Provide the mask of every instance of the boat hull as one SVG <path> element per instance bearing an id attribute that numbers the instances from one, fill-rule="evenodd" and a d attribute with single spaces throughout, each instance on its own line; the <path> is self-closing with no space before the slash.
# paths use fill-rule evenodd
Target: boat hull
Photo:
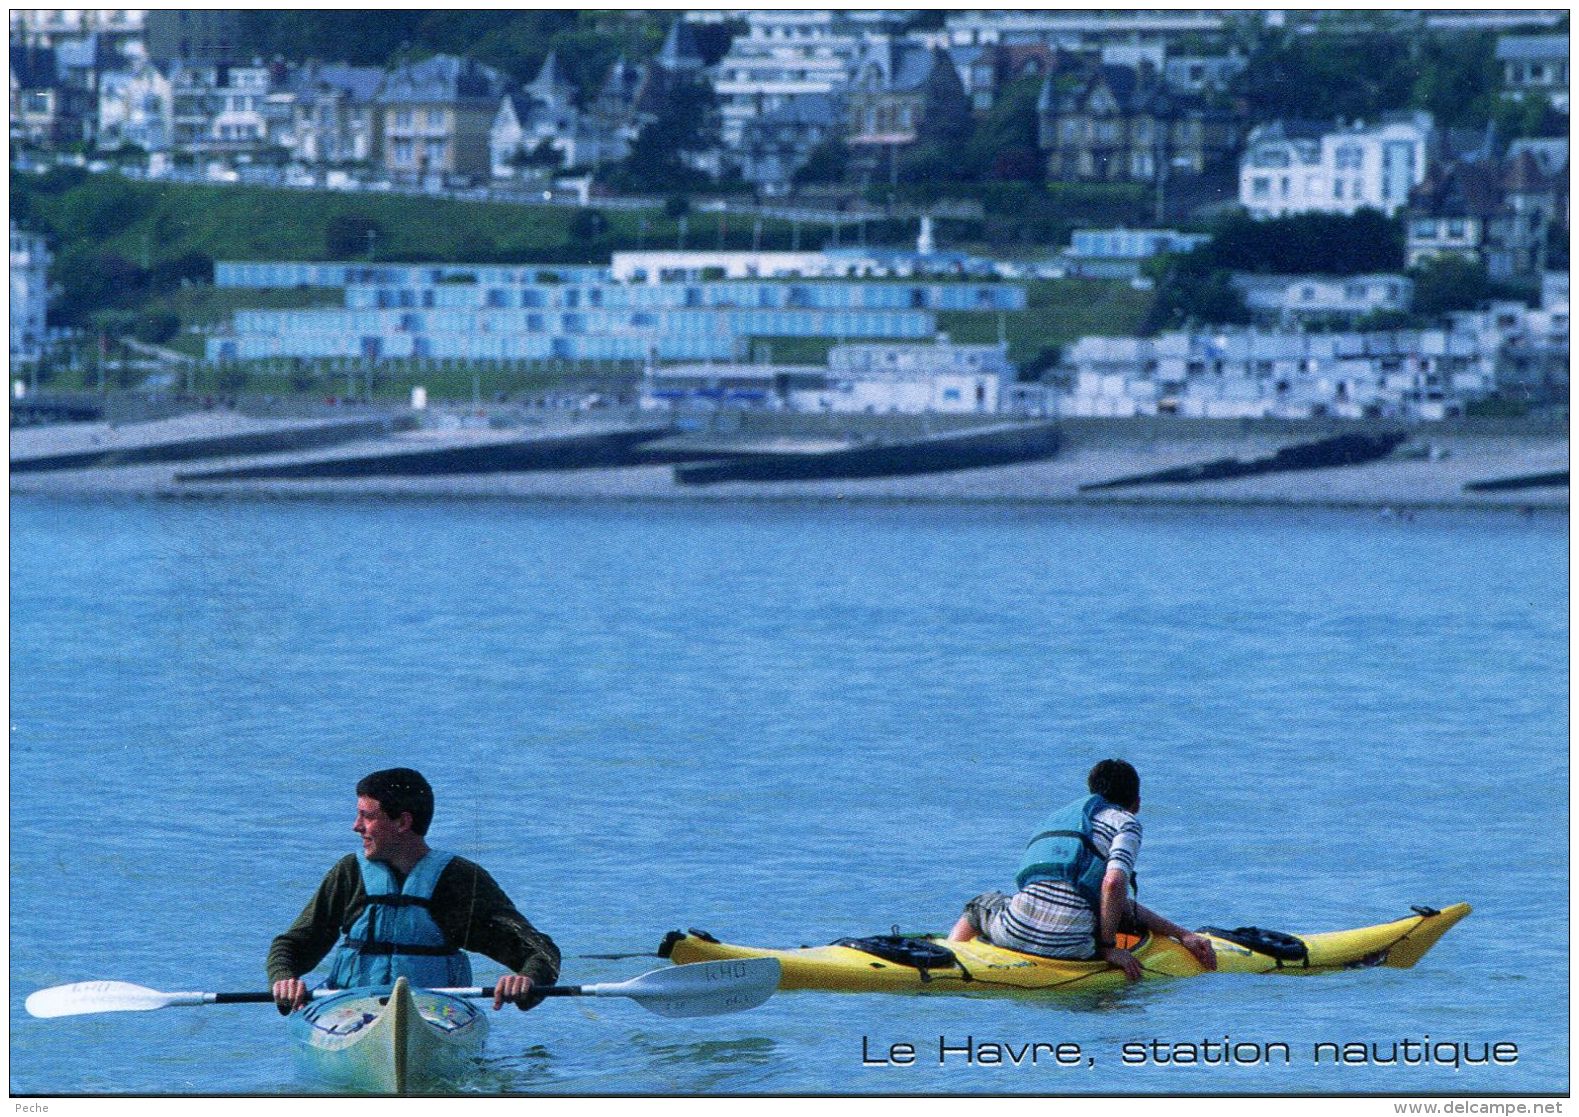
<path id="1" fill-rule="evenodd" d="M 689 933 L 671 932 L 658 952 L 678 964 L 729 958 L 772 957 L 781 963 L 780 989 L 968 995 L 1011 995 L 1102 991 L 1126 986 L 1124 974 L 1104 962 L 1065 961 L 1022 954 L 978 941 L 958 943 L 928 937 L 921 943 L 949 960 L 922 968 L 843 944 L 778 950 L 723 944 L 693 930 Z M 1216 952 L 1218 973 L 1309 973 L 1380 966 L 1411 968 L 1450 928 L 1470 912 L 1469 904 L 1457 904 L 1442 910 L 1422 909 L 1400 920 L 1349 930 L 1278 937 L 1291 957 L 1278 957 L 1219 933 L 1207 934 Z M 1175 941 L 1147 935 L 1132 947 L 1147 979 L 1197 976 L 1206 972 L 1192 955 Z"/>
<path id="2" fill-rule="evenodd" d="M 299 1071 L 313 1082 L 340 1091 L 381 1094 L 403 1094 L 445 1089 L 465 1079 L 481 1054 L 487 1031 L 487 1018 L 468 1000 L 427 990 L 413 990 L 403 977 L 393 988 L 353 989 L 316 1001 L 291 1017 L 290 1030 Z"/>

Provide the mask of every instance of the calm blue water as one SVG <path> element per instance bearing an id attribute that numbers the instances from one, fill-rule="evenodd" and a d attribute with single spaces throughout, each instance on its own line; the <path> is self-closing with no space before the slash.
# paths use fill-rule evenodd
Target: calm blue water
<path id="1" fill-rule="evenodd" d="M 792 946 L 852 934 L 948 927 L 966 897 L 1009 882 L 1020 846 L 1046 810 L 1074 796 L 1093 759 L 1123 754 L 1144 774 L 1144 898 L 1180 922 L 1319 931 L 1394 919 L 1414 904 L 1477 906 L 1419 967 L 1308 977 L 1211 977 L 1074 1002 L 785 993 L 745 1015 L 668 1022 L 625 1000 L 563 1001 L 497 1017 L 477 1090 L 558 1093 L 1546 1092 L 1568 1089 L 1567 539 L 1561 519 L 1437 514 L 1406 522 L 1365 513 L 425 502 L 79 502 L 16 498 L 11 504 L 11 1090 L 18 1093 L 268 1093 L 298 1091 L 279 1018 L 268 1006 L 208 1007 L 37 1021 L 22 1012 L 25 993 L 55 983 L 109 977 L 167 990 L 263 988 L 262 956 L 335 858 L 352 848 L 353 781 L 375 767 L 420 766 L 439 792 L 435 843 L 480 860 L 566 952 L 566 982 L 618 980 L 661 964 L 655 959 L 595 960 L 584 954 L 652 950 L 667 929 L 697 925 L 733 941 Z M 1314 1041 L 1383 1045 L 1426 1038 L 1465 1045 L 1517 1044 L 1516 1064 L 1490 1067 L 1310 1065 Z M 1124 1042 L 1202 1042 L 1289 1043 L 1294 1065 L 1125 1067 Z M 1078 1043 L 1095 1066 L 979 1067 L 931 1057 L 965 1039 Z M 873 1050 L 910 1041 L 924 1056 L 909 1069 L 862 1066 L 863 1036 Z"/>

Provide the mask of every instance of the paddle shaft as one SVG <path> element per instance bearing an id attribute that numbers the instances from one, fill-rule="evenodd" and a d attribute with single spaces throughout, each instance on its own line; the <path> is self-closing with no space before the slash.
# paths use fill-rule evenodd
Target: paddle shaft
<path id="1" fill-rule="evenodd" d="M 761 1004 L 776 990 L 780 976 L 779 963 L 771 958 L 706 962 L 662 968 L 622 982 L 534 988 L 528 997 L 569 996 L 628 997 L 658 1015 L 678 1017 L 713 1015 L 739 1011 Z M 118 1011 L 143 1011 L 181 1006 L 275 1002 L 273 991 L 217 992 L 163 992 L 119 981 L 90 981 L 49 988 L 29 994 L 25 1006 L 31 1016 L 46 1018 Z M 456 997 L 496 997 L 497 986 L 435 989 L 429 991 Z M 314 1001 L 347 991 L 318 989 L 309 994 Z"/>
<path id="2" fill-rule="evenodd" d="M 202 1003 L 221 1004 L 274 1003 L 275 998 L 272 992 L 248 991 L 244 992 L 221 992 L 204 994 Z M 534 988 L 532 995 L 541 997 L 590 996 L 596 995 L 595 987 L 574 985 L 566 986 L 555 985 L 544 988 Z M 495 986 L 480 987 L 440 988 L 429 990 L 432 992 L 467 998 L 492 998 L 495 994 Z M 346 991 L 338 989 L 315 989 L 311 994 L 314 999 L 321 999 Z"/>

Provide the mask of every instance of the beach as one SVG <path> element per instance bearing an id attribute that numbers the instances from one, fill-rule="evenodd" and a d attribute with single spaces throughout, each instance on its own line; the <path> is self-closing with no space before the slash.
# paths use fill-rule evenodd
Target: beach
<path id="1" fill-rule="evenodd" d="M 366 415 L 281 419 L 250 418 L 231 411 L 207 411 L 145 423 L 83 423 L 13 429 L 11 438 L 12 494 L 173 498 L 268 497 L 492 498 L 524 500 L 986 502 L 1048 504 L 1176 504 L 1349 507 L 1401 511 L 1426 508 L 1498 508 L 1529 511 L 1567 511 L 1568 429 L 1560 422 L 1473 421 L 1414 425 L 1397 451 L 1369 463 L 1185 483 L 1150 483 L 1092 490 L 1085 488 L 1122 478 L 1229 458 L 1252 461 L 1355 425 L 1212 422 L 1173 419 L 1071 420 L 1060 423 L 1061 447 L 1050 459 L 946 472 L 856 479 L 680 484 L 670 464 L 426 475 L 195 480 L 193 474 L 357 455 L 374 456 L 446 447 L 481 446 L 599 429 L 585 418 L 523 430 L 482 422 L 437 422 L 429 415 L 416 430 L 409 415 L 390 414 L 388 430 L 368 437 Z M 667 440 L 681 445 L 689 437 L 709 446 L 782 444 L 783 423 L 776 428 L 735 427 L 723 441 L 715 431 Z M 24 470 L 21 466 L 38 458 L 121 450 L 128 464 Z M 187 460 L 139 462 L 137 450 L 201 444 Z M 1540 476 L 1545 484 L 1476 492 L 1465 486 Z M 300 447 L 260 455 L 256 438 L 299 439 Z M 320 445 L 337 421 L 345 433 L 330 452 Z M 246 452 L 226 452 L 226 440 L 250 440 Z M 827 435 L 812 424 L 798 434 L 810 442 Z"/>

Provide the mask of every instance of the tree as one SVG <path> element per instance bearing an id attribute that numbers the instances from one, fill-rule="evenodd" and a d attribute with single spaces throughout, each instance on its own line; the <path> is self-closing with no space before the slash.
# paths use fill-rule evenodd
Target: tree
<path id="1" fill-rule="evenodd" d="M 92 178 L 69 191 L 62 200 L 60 225 L 75 235 L 102 242 L 131 226 L 146 210 L 147 198 L 131 184 L 118 176 L 103 175 Z"/>
<path id="2" fill-rule="evenodd" d="M 384 231 L 379 222 L 364 213 L 356 212 L 342 212 L 330 218 L 325 227 L 324 239 L 326 254 L 332 259 L 348 259 L 372 255 L 378 241 L 383 239 Z"/>
<path id="3" fill-rule="evenodd" d="M 844 181 L 849 161 L 849 149 L 840 137 L 834 135 L 813 148 L 804 164 L 793 173 L 792 182 L 797 188 L 810 185 L 835 184 Z"/>
<path id="4" fill-rule="evenodd" d="M 1041 177 L 1042 159 L 1037 147 L 1038 135 L 1037 105 L 1041 82 L 1037 77 L 1019 78 L 1004 87 L 991 109 L 977 127 L 963 153 L 963 161 L 976 179 L 990 178 L 1001 180 L 1038 181 Z"/>
<path id="5" fill-rule="evenodd" d="M 148 275 L 145 271 L 118 253 L 102 251 L 87 241 L 78 241 L 63 249 L 53 265 L 53 279 L 61 288 L 60 300 L 51 310 L 51 317 L 68 324 L 82 324 L 95 311 L 129 301 L 146 288 Z"/>
<path id="6" fill-rule="evenodd" d="M 1546 98 L 1538 97 L 1527 97 L 1521 100 L 1503 99 L 1498 101 L 1492 113 L 1497 135 L 1508 139 L 1532 137 L 1552 138 L 1568 136 L 1568 115 L 1557 111 Z"/>
<path id="7" fill-rule="evenodd" d="M 1241 292 L 1231 283 L 1231 273 L 1225 269 L 1205 267 L 1206 259 L 1191 253 L 1175 259 L 1174 265 L 1167 269 L 1143 327 L 1143 333 L 1153 333 L 1162 329 L 1185 328 L 1193 322 L 1220 325 L 1244 325 L 1252 319 Z"/>
<path id="8" fill-rule="evenodd" d="M 181 320 L 179 316 L 170 312 L 157 312 L 138 316 L 133 329 L 133 335 L 144 343 L 160 345 L 174 338 L 180 330 Z"/>
<path id="9" fill-rule="evenodd" d="M 1320 27 L 1313 33 L 1293 35 L 1266 43 L 1251 53 L 1246 68 L 1230 83 L 1230 94 L 1246 102 L 1254 119 L 1300 118 L 1318 120 L 1374 118 L 1379 113 L 1406 105 L 1417 69 L 1413 56 L 1414 38 L 1387 22 L 1385 15 L 1367 17 L 1374 22 L 1358 34 L 1354 28 Z"/>
<path id="10" fill-rule="evenodd" d="M 578 244 L 596 240 L 606 234 L 609 229 L 609 221 L 602 212 L 594 208 L 578 208 L 567 223 L 566 238 L 569 243 Z"/>
<path id="11" fill-rule="evenodd" d="M 709 87 L 693 78 L 675 81 L 655 118 L 643 128 L 632 144 L 628 155 L 612 178 L 634 189 L 652 191 L 679 191 L 704 188 L 708 177 L 687 165 L 685 155 L 705 152 L 711 146 L 715 98 Z"/>
<path id="12" fill-rule="evenodd" d="M 1417 74 L 1410 90 L 1409 106 L 1430 112 L 1438 127 L 1480 127 L 1490 116 L 1496 100 L 1499 78 L 1495 56 L 1495 37 L 1489 34 L 1460 33 L 1449 36 L 1435 35 L 1427 37 L 1420 45 Z"/>
<path id="13" fill-rule="evenodd" d="M 554 144 L 551 138 L 545 136 L 528 152 L 519 152 L 511 161 L 519 160 L 518 166 L 560 167 L 563 162 L 563 154 Z"/>
<path id="14" fill-rule="evenodd" d="M 727 54 L 733 39 L 747 30 L 745 23 L 738 20 L 729 20 L 720 23 L 700 24 L 694 25 L 692 31 L 696 47 L 705 65 L 711 67 L 719 61 Z"/>
<path id="15" fill-rule="evenodd" d="M 1352 215 L 1309 213 L 1258 221 L 1239 211 L 1217 225 L 1211 243 L 1197 250 L 1208 263 L 1202 270 L 1217 268 L 1266 274 L 1296 274 L 1307 273 L 1341 275 L 1400 270 L 1404 263 L 1404 232 L 1401 220 L 1388 218 L 1373 209 L 1363 209 Z"/>
<path id="16" fill-rule="evenodd" d="M 166 258 L 155 262 L 149 274 L 150 284 L 156 291 L 167 291 L 177 289 L 185 283 L 212 284 L 215 261 L 206 253 L 191 251 L 175 257 Z"/>
<path id="17" fill-rule="evenodd" d="M 1442 255 L 1428 260 L 1409 272 L 1414 282 L 1413 311 L 1419 315 L 1432 317 L 1452 311 L 1473 309 L 1495 293 L 1484 264 L 1455 255 Z"/>

